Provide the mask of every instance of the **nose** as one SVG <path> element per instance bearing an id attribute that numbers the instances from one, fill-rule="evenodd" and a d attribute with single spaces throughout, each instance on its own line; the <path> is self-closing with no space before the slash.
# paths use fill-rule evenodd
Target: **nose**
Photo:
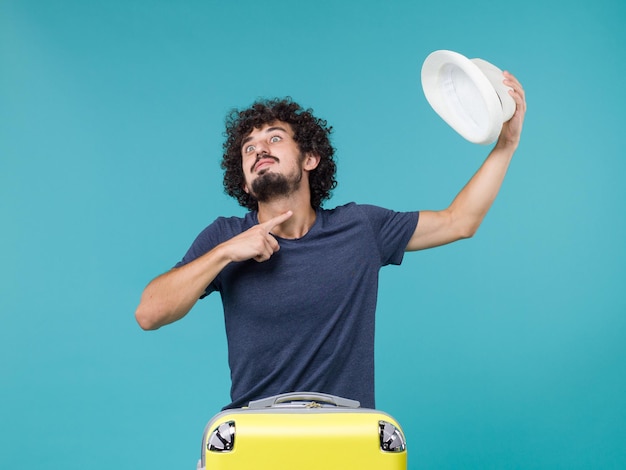
<path id="1" fill-rule="evenodd" d="M 268 148 L 265 142 L 261 141 L 260 141 L 255 144 L 255 151 L 257 156 L 260 156 L 265 155 L 269 153 Z"/>

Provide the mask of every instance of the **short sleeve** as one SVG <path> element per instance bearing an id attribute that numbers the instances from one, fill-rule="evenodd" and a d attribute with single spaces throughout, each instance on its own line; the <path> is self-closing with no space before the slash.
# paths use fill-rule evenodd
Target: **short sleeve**
<path id="1" fill-rule="evenodd" d="M 398 212 L 371 205 L 362 205 L 360 206 L 368 220 L 377 244 L 380 254 L 382 266 L 390 264 L 399 265 L 402 261 L 406 247 L 417 226 L 419 216 L 419 212 Z"/>

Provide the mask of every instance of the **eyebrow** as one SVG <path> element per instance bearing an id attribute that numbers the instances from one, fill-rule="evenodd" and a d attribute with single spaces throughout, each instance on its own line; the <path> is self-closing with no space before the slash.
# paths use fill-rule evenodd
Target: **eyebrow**
<path id="1" fill-rule="evenodd" d="M 270 133 L 277 130 L 284 131 L 282 132 L 288 133 L 286 129 L 284 127 L 278 126 L 274 126 L 270 127 L 265 130 L 265 134 Z M 247 137 L 243 140 L 241 145 L 242 147 L 248 142 L 253 139 L 252 138 L 250 134 L 248 137 Z"/>

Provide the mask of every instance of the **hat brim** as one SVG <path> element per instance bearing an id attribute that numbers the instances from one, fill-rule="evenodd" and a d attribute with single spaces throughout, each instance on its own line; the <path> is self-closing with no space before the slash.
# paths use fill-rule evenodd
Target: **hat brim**
<path id="1" fill-rule="evenodd" d="M 446 50 L 432 52 L 425 60 L 421 72 L 422 87 L 428 102 L 438 115 L 458 133 L 470 142 L 485 145 L 492 143 L 498 138 L 504 121 L 510 118 L 515 110 L 515 103 L 502 82 L 502 70 L 481 59 L 469 59 L 458 53 Z"/>

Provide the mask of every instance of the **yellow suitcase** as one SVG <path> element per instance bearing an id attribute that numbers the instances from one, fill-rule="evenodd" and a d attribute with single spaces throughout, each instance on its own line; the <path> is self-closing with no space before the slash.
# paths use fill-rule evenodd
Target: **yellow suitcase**
<path id="1" fill-rule="evenodd" d="M 245 469 L 264 470 L 317 470 L 322 469 L 353 470 L 405 470 L 407 466 L 407 455 L 405 439 L 399 424 L 389 415 L 380 411 L 360 408 L 360 402 L 330 395 L 309 392 L 284 394 L 252 402 L 245 408 L 223 411 L 212 418 L 208 423 L 203 434 L 201 456 L 196 470 L 236 470 Z"/>

